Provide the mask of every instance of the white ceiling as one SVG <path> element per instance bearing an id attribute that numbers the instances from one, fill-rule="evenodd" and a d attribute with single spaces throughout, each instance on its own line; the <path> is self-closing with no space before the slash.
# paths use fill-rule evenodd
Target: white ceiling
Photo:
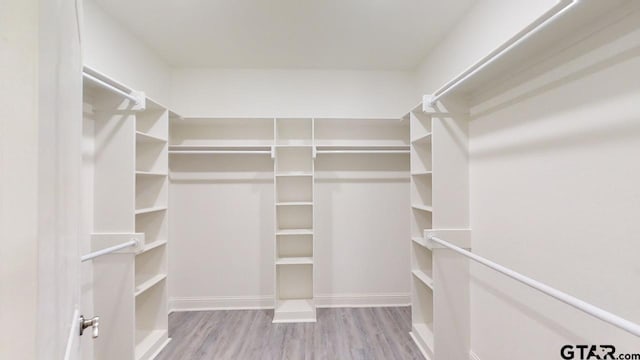
<path id="1" fill-rule="evenodd" d="M 426 54 L 455 23 L 475 0 L 133 0 L 96 0 L 104 10 L 116 19 L 173 66 L 184 67 L 269 68 L 301 68 L 407 70 L 415 68 Z"/>

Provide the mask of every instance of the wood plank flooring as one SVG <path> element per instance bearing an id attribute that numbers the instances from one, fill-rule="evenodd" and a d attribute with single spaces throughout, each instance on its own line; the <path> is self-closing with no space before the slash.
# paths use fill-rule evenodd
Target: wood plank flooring
<path id="1" fill-rule="evenodd" d="M 201 359 L 244 360 L 279 360 L 284 359 L 297 360 L 301 359 L 360 360 L 423 359 L 422 355 L 409 336 L 411 316 L 409 307 L 388 307 L 384 308 L 347 308 L 317 309 L 317 323 L 297 324 L 272 324 L 273 310 L 248 310 L 181 312 L 172 313 L 169 318 L 170 337 L 173 339 L 155 360 L 197 360 Z"/>

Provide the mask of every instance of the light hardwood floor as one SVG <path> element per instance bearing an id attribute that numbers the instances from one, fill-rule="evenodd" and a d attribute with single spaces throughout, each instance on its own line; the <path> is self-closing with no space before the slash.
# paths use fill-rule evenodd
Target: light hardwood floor
<path id="1" fill-rule="evenodd" d="M 155 360 L 178 360 L 221 359 L 225 360 L 308 359 L 348 360 L 353 359 L 371 360 L 375 359 L 386 360 L 424 359 L 409 336 L 411 315 L 409 307 L 388 307 L 386 308 L 351 308 L 317 309 L 317 323 L 297 324 L 272 324 L 272 310 L 209 311 L 172 313 L 169 318 L 170 334 L 172 340 Z"/>

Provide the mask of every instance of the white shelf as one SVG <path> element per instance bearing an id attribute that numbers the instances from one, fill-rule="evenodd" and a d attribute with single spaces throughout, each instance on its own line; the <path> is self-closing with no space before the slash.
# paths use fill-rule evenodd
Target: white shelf
<path id="1" fill-rule="evenodd" d="M 433 281 L 432 277 L 428 275 L 428 274 L 421 270 L 413 270 L 412 272 L 413 276 L 414 276 L 418 279 L 426 286 L 433 290 Z"/>
<path id="2" fill-rule="evenodd" d="M 365 146 L 357 145 L 344 145 L 340 146 L 326 145 L 316 146 L 316 154 L 360 154 L 364 155 L 371 154 L 410 154 L 410 148 L 408 145 L 398 146 L 376 145 Z"/>
<path id="3" fill-rule="evenodd" d="M 311 229 L 281 229 L 276 232 L 276 235 L 282 236 L 293 235 L 313 235 L 313 230 Z"/>
<path id="4" fill-rule="evenodd" d="M 303 172 L 289 171 L 287 172 L 279 172 L 275 173 L 275 176 L 278 177 L 311 177 L 314 175 L 310 172 Z"/>
<path id="5" fill-rule="evenodd" d="M 144 359 L 149 357 L 157 352 L 164 347 L 165 344 L 169 341 L 168 336 L 168 332 L 166 329 L 162 329 L 149 332 L 146 336 L 137 343 L 135 347 L 135 359 Z"/>
<path id="6" fill-rule="evenodd" d="M 275 146 L 278 148 L 310 148 L 314 145 L 310 142 L 292 142 L 294 141 L 287 143 L 277 143 Z"/>
<path id="7" fill-rule="evenodd" d="M 316 322 L 315 307 L 312 300 L 308 299 L 288 299 L 286 300 L 279 300 L 276 308 L 274 311 L 274 323 L 308 322 Z"/>
<path id="8" fill-rule="evenodd" d="M 276 260 L 276 265 L 312 265 L 313 263 L 313 258 L 311 257 L 281 257 Z"/>
<path id="9" fill-rule="evenodd" d="M 425 134 L 420 136 L 412 140 L 411 141 L 412 144 L 425 143 L 427 143 L 431 141 L 432 133 L 427 133 Z"/>
<path id="10" fill-rule="evenodd" d="M 272 146 L 256 145 L 228 146 L 229 145 L 171 145 L 169 148 L 169 154 L 195 155 L 200 154 L 239 155 L 272 155 Z"/>
<path id="11" fill-rule="evenodd" d="M 160 177 L 164 176 L 168 176 L 168 173 L 164 172 L 145 171 L 136 171 L 136 175 L 139 176 L 156 176 Z"/>
<path id="12" fill-rule="evenodd" d="M 276 206 L 312 206 L 313 204 L 313 202 L 278 202 L 277 201 Z"/>
<path id="13" fill-rule="evenodd" d="M 434 333 L 432 329 L 434 324 L 417 323 L 413 323 L 413 336 L 418 338 L 418 343 L 426 346 L 428 352 L 432 354 L 434 350 Z"/>
<path id="14" fill-rule="evenodd" d="M 427 212 L 433 212 L 433 207 L 431 206 L 414 204 L 411 207 L 414 209 Z"/>
<path id="15" fill-rule="evenodd" d="M 147 143 L 151 142 L 158 143 L 166 143 L 167 139 L 163 138 L 140 131 L 136 131 L 136 142 L 142 142 Z"/>
<path id="16" fill-rule="evenodd" d="M 412 237 L 412 241 L 421 246 L 430 250 L 428 246 L 427 245 L 426 241 L 421 237 Z"/>
<path id="17" fill-rule="evenodd" d="M 163 211 L 167 210 L 167 207 L 163 206 L 159 206 L 157 207 L 153 207 L 138 209 L 134 210 L 136 215 L 149 213 Z"/>
<path id="18" fill-rule="evenodd" d="M 163 246 L 167 244 L 167 241 L 165 240 L 158 240 L 150 243 L 145 244 L 145 245 L 141 251 L 140 253 L 144 253 L 148 251 L 152 250 L 158 247 Z"/>
<path id="19" fill-rule="evenodd" d="M 159 283 L 164 280 L 166 279 L 167 275 L 165 274 L 158 274 L 146 280 L 140 284 L 135 288 L 134 296 L 138 296 Z"/>
<path id="20" fill-rule="evenodd" d="M 417 171 L 415 172 L 411 172 L 411 176 L 429 176 L 433 174 L 433 172 L 431 171 Z"/>

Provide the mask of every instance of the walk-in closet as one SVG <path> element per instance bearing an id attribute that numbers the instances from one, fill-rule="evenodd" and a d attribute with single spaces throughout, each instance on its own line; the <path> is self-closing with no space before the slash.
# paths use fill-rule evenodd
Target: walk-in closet
<path id="1" fill-rule="evenodd" d="M 439 360 L 640 359 L 640 226 L 640 0 L 467 0 L 329 1 L 6 0 L 0 8 L 0 178 L 0 359 L 111 360 L 275 360 L 286 359 Z"/>

